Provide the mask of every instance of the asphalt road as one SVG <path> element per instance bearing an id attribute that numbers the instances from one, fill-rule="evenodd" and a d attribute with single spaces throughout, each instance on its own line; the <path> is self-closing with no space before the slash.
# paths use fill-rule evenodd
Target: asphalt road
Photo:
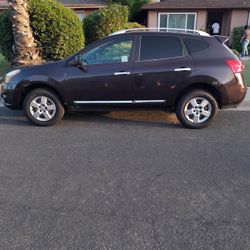
<path id="1" fill-rule="evenodd" d="M 142 113 L 99 115 L 86 115 L 68 116 L 59 126 L 47 128 L 34 127 L 28 123 L 21 113 L 8 111 L 0 107 L 0 249 L 141 249 L 222 249 L 243 250 L 250 249 L 250 112 L 229 111 L 221 112 L 211 127 L 201 130 L 188 130 L 175 123 L 175 118 L 161 113 L 146 114 Z"/>

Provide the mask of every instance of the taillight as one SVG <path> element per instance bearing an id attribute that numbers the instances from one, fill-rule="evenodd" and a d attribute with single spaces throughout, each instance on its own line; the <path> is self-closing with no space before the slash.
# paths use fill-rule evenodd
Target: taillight
<path id="1" fill-rule="evenodd" d="M 239 73 L 244 72 L 244 68 L 245 68 L 243 63 L 239 60 L 227 60 L 226 62 L 230 68 L 233 72 L 234 73 Z"/>

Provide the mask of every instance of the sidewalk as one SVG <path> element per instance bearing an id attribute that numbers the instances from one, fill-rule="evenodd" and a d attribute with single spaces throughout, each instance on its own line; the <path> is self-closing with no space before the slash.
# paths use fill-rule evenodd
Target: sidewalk
<path id="1" fill-rule="evenodd" d="M 250 60 L 250 56 L 246 56 L 248 57 L 240 57 L 240 60 L 245 61 L 249 61 Z"/>
<path id="2" fill-rule="evenodd" d="M 230 110 L 246 111 L 250 111 L 250 87 L 248 87 L 248 91 L 245 99 L 238 107 L 237 109 L 227 109 Z M 2 102 L 2 98 L 0 96 L 0 108 L 3 108 L 4 106 Z"/>

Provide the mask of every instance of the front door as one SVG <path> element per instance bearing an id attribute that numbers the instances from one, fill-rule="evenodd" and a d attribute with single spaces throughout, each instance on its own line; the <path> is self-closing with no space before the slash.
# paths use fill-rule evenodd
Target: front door
<path id="1" fill-rule="evenodd" d="M 207 23 L 207 29 L 211 36 L 215 34 L 214 31 L 218 31 L 219 32 L 215 35 L 220 35 L 222 32 L 223 25 L 222 27 L 223 21 L 223 15 L 224 13 L 220 11 L 210 11 L 208 12 Z"/>
<path id="2" fill-rule="evenodd" d="M 73 104 L 83 108 L 87 107 L 110 106 L 114 104 L 119 104 L 123 105 L 132 104 L 132 82 L 131 73 L 133 69 L 133 61 L 132 57 L 133 53 L 134 36 L 126 36 L 126 38 L 120 38 L 108 39 L 108 41 L 102 43 L 96 47 L 92 48 L 87 51 L 82 53 L 81 57 L 87 66 L 83 67 L 70 66 L 67 72 L 67 78 L 64 85 L 72 100 L 71 100 Z"/>
<path id="3" fill-rule="evenodd" d="M 172 102 L 175 90 L 178 88 L 178 85 L 185 81 L 194 69 L 194 64 L 191 56 L 186 53 L 179 38 L 168 35 L 161 35 L 163 36 L 158 35 L 142 35 L 139 58 L 135 65 L 134 76 L 135 74 L 134 93 L 134 102 L 139 104 L 142 103 L 147 103 L 151 105 L 162 105 L 163 103 L 167 105 Z"/>

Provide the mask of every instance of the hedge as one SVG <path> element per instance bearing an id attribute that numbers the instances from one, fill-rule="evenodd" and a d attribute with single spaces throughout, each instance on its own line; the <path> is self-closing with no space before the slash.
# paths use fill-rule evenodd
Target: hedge
<path id="1" fill-rule="evenodd" d="M 124 28 L 127 29 L 140 28 L 144 28 L 146 27 L 136 22 L 128 22 L 125 26 Z"/>
<path id="2" fill-rule="evenodd" d="M 128 21 L 128 10 L 127 6 L 123 6 L 114 4 L 116 5 L 111 5 L 107 8 L 103 8 L 94 12 L 86 17 L 85 18 L 83 22 L 83 25 L 85 33 L 86 43 L 88 44 L 96 40 L 103 38 L 112 33 L 119 30 L 124 29 L 125 26 Z"/>
<path id="3" fill-rule="evenodd" d="M 29 0 L 29 11 L 30 15 L 31 25 L 35 39 L 40 49 L 42 57 L 47 60 L 57 60 L 62 59 L 68 56 L 81 49 L 84 45 L 84 36 L 81 22 L 77 15 L 76 15 L 72 9 L 66 8 L 63 4 L 59 3 L 54 0 Z"/>
<path id="4" fill-rule="evenodd" d="M 241 52 L 242 49 L 240 41 L 244 33 L 244 27 L 242 26 L 238 26 L 240 27 L 235 27 L 232 32 L 231 43 L 232 48 L 238 50 L 236 51 Z M 250 45 L 249 48 L 250 50 Z"/>
<path id="5" fill-rule="evenodd" d="M 119 4 L 128 6 L 129 12 L 129 20 L 132 21 L 136 21 L 141 20 L 142 22 L 142 6 L 151 2 L 151 0 L 109 0 L 108 3 L 113 4 Z"/>
<path id="6" fill-rule="evenodd" d="M 28 0 L 28 7 L 30 18 L 32 31 L 39 48 L 41 56 L 47 61 L 63 59 L 84 47 L 84 37 L 81 20 L 80 20 L 73 10 L 67 8 L 63 5 L 54 0 Z M 7 12 L 0 14 L 0 49 L 4 56 L 9 60 L 11 59 L 12 55 L 13 38 L 8 10 Z"/>

